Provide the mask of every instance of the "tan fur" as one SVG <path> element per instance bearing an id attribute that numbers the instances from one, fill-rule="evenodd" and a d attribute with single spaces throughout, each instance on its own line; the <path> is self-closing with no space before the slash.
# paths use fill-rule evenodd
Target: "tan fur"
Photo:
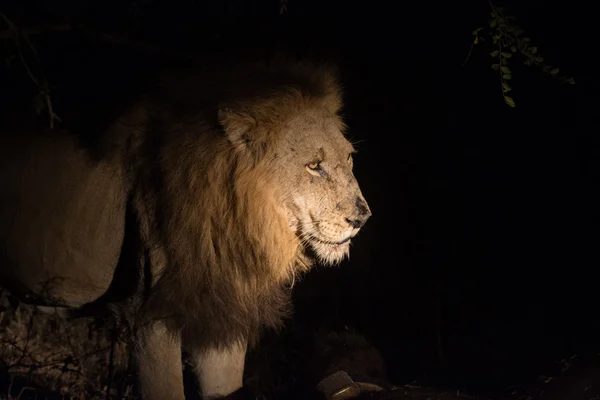
<path id="1" fill-rule="evenodd" d="M 341 104 L 340 91 L 333 70 L 328 66 L 288 64 L 264 65 L 252 64 L 223 71 L 200 72 L 187 79 L 166 79 L 158 91 L 135 109 L 119 126 L 140 126 L 130 158 L 140 164 L 133 168 L 141 173 L 133 179 L 141 183 L 134 199 L 138 212 L 151 228 L 148 240 L 163 249 L 168 266 L 157 281 L 146 308 L 147 317 L 169 319 L 175 332 L 183 328 L 184 338 L 209 346 L 224 346 L 239 340 L 254 341 L 262 326 L 277 327 L 288 306 L 287 286 L 298 272 L 306 270 L 312 262 L 305 256 L 305 247 L 297 225 L 304 212 L 314 207 L 334 218 L 337 212 L 351 215 L 354 197 L 362 197 L 349 167 L 339 182 L 320 185 L 310 183 L 316 179 L 306 172 L 305 167 L 323 146 L 335 162 L 341 157 L 345 161 L 353 146 L 342 136 L 343 124 L 338 114 Z M 289 193 L 292 186 L 299 193 L 311 193 L 320 198 L 320 205 L 299 204 Z M 295 167 L 305 179 L 298 183 L 296 175 L 284 176 L 276 158 L 296 163 Z M 333 231 L 344 229 L 346 236 L 357 234 L 336 221 L 328 228 Z M 195 99 L 182 94 L 204 94 Z M 340 262 L 340 256 L 333 259 L 323 261 Z M 309 147 L 315 154 L 303 154 Z M 337 240 L 337 231 L 328 240 Z"/>
<path id="2" fill-rule="evenodd" d="M 324 263 L 336 264 L 348 255 L 350 241 L 371 214 L 352 173 L 352 146 L 343 134 L 344 125 L 340 117 L 341 93 L 334 69 L 326 65 L 277 61 L 268 65 L 261 63 L 243 63 L 175 73 L 163 79 L 87 150 L 100 163 L 118 163 L 123 176 L 118 183 L 126 192 L 128 208 L 136 223 L 122 222 L 127 228 L 123 246 L 147 264 L 140 271 L 136 297 L 110 305 L 138 326 L 141 343 L 155 343 L 150 351 L 147 347 L 139 349 L 140 360 L 177 359 L 168 349 L 176 348 L 179 342 L 203 359 L 202 353 L 226 354 L 237 343 L 253 344 L 263 328 L 279 326 L 289 307 L 289 287 L 297 273 L 308 270 L 315 257 Z M 162 377 L 146 365 L 144 381 L 148 385 Z M 140 240 L 140 251 L 126 244 L 132 232 Z M 157 345 L 166 335 L 173 340 L 167 347 Z M 171 383 L 163 381 L 158 389 L 170 387 Z M 165 326 L 159 330 L 148 327 Z"/>

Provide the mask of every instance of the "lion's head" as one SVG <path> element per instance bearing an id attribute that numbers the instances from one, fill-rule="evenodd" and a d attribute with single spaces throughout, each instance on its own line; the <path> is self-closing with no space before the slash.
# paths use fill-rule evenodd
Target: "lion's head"
<path id="1" fill-rule="evenodd" d="M 340 104 L 339 89 L 330 70 L 320 70 L 320 81 L 312 84 L 319 86 L 321 97 L 311 93 L 304 93 L 296 88 L 285 88 L 261 100 L 253 99 L 252 104 L 237 104 L 237 107 L 219 110 L 219 118 L 231 142 L 242 152 L 246 152 L 258 162 L 264 174 L 261 184 L 272 186 L 270 193 L 276 197 L 288 220 L 289 227 L 305 247 L 309 247 L 319 260 L 327 264 L 337 264 L 349 254 L 350 242 L 372 214 L 352 171 L 354 147 L 344 135 L 344 125 L 339 115 Z"/>
<path id="2" fill-rule="evenodd" d="M 317 110 L 298 115 L 291 119 L 281 131 L 283 136 L 278 148 L 277 155 L 271 162 L 272 168 L 282 192 L 281 202 L 285 206 L 291 228 L 305 244 L 309 246 L 321 261 L 330 264 L 340 262 L 349 252 L 350 241 L 359 231 L 371 214 L 352 171 L 353 164 L 352 155 L 355 151 L 350 142 L 343 136 L 337 116 Z"/>

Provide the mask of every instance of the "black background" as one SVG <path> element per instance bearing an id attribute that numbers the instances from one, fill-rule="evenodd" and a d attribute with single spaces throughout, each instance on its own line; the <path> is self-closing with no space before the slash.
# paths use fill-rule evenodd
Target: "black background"
<path id="1" fill-rule="evenodd" d="M 314 270 L 297 286 L 296 316 L 305 326 L 358 327 L 382 352 L 392 381 L 399 384 L 418 378 L 442 386 L 487 389 L 528 382 L 573 354 L 586 358 L 600 351 L 600 320 L 598 315 L 597 280 L 599 144 L 596 116 L 598 86 L 594 18 L 585 3 L 530 1 L 505 3 L 548 62 L 575 77 L 576 85 L 562 85 L 516 59 L 512 60 L 514 109 L 505 105 L 485 44 L 475 45 L 467 63 L 462 66 L 472 44 L 471 30 L 488 23 L 489 6 L 486 1 L 467 1 L 454 4 L 427 2 L 361 2 L 289 1 L 287 14 L 278 15 L 278 2 L 137 2 L 145 7 L 133 26 L 130 17 L 133 2 L 64 0 L 55 2 L 17 1 L 1 3 L 0 9 L 23 26 L 71 21 L 113 32 L 134 31 L 133 36 L 179 51 L 203 53 L 223 49 L 262 54 L 276 47 L 338 60 L 345 87 L 345 115 L 351 139 L 359 140 L 355 171 L 373 215 L 352 247 L 351 259 L 340 268 Z M 143 79 L 167 64 L 162 57 L 68 32 L 36 36 L 34 42 L 54 89 L 56 111 L 67 126 L 93 125 L 99 129 L 127 102 Z M 30 97 L 36 90 L 21 70 L 13 67 L 2 72 L 2 110 L 31 119 Z M 437 331 L 441 332 L 444 359 L 437 358 Z M 436 306 L 440 311 L 440 324 L 436 323 Z M 9 42 L 1 43 L 9 53 Z"/>

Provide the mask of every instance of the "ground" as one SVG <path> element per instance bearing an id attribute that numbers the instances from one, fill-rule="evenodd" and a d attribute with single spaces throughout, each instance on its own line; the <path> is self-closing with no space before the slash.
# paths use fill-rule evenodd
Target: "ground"
<path id="1" fill-rule="evenodd" d="M 33 307 L 16 302 L 3 292 L 0 298 L 0 360 L 2 364 L 0 375 L 0 397 L 21 400 L 42 398 L 53 399 L 105 399 L 110 375 L 111 399 L 136 399 L 133 371 L 129 368 L 130 361 L 127 340 L 122 331 L 112 348 L 110 339 L 111 324 L 89 318 L 65 321 L 55 314 L 36 311 Z M 450 399 L 481 400 L 485 399 L 528 400 L 539 398 L 542 392 L 555 389 L 547 384 L 552 378 L 543 378 L 527 387 L 509 388 L 503 393 L 466 393 L 456 389 L 437 389 L 420 385 L 416 382 L 396 386 L 388 381 L 382 357 L 363 335 L 350 328 L 337 332 L 323 329 L 309 334 L 302 332 L 301 324 L 291 321 L 285 331 L 278 334 L 267 334 L 260 346 L 249 354 L 245 382 L 257 395 L 257 399 L 320 399 L 315 385 L 319 380 L 337 371 L 346 371 L 355 382 L 365 382 L 379 385 L 385 388 L 384 392 L 365 394 L 361 398 L 374 400 L 379 399 L 443 400 Z M 573 397 L 568 399 L 596 400 L 599 388 L 584 384 L 579 378 L 580 391 L 587 393 L 587 397 Z M 194 398 L 194 386 L 189 371 L 185 373 L 188 379 L 190 398 Z"/>

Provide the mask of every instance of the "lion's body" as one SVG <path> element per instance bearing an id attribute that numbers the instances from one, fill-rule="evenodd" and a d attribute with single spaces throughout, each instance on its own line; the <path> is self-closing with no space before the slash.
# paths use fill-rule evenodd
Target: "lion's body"
<path id="1" fill-rule="evenodd" d="M 16 136 L 0 135 L 0 180 L 2 187 L 0 194 L 0 240 L 2 244 L 0 252 L 0 275 L 3 284 L 23 300 L 39 304 L 77 307 L 95 300 L 104 294 L 110 285 L 120 254 L 124 235 L 126 194 L 121 166 L 110 161 L 92 162 L 65 131 L 48 131 L 37 134 L 31 133 Z"/>
<path id="2" fill-rule="evenodd" d="M 350 169 L 352 147 L 342 134 L 343 125 L 337 113 L 341 105 L 337 83 L 328 69 L 316 66 L 250 64 L 243 67 L 171 77 L 161 82 L 93 144 L 83 148 L 67 132 L 33 138 L 4 135 L 0 143 L 1 169 L 0 256 L 2 285 L 32 301 L 75 307 L 92 302 L 108 302 L 139 327 L 156 320 L 161 327 L 144 336 L 140 343 L 165 344 L 164 334 L 194 351 L 200 363 L 239 348 L 230 358 L 237 361 L 248 343 L 254 342 L 262 328 L 277 326 L 288 305 L 287 284 L 310 265 L 309 248 L 324 262 L 338 262 L 347 254 L 349 242 L 370 214 Z M 160 397 L 155 378 L 141 376 L 145 395 Z M 202 372 L 207 368 L 197 365 L 201 381 L 220 380 Z M 203 393 L 230 391 L 221 385 Z M 149 349 L 144 347 L 138 353 L 150 360 Z M 141 366 L 141 375 L 157 373 Z"/>

